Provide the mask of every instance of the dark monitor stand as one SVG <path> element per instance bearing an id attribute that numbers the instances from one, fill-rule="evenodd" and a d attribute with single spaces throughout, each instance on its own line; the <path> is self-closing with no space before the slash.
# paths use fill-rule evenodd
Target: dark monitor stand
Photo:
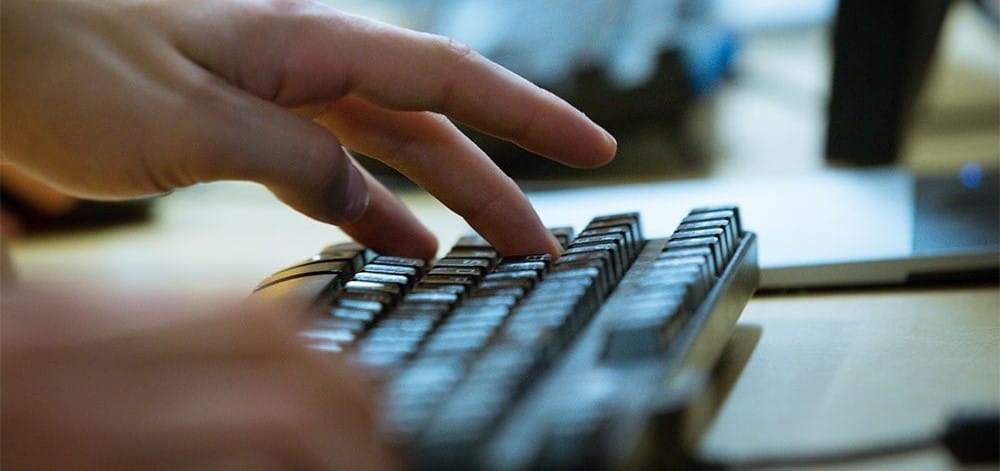
<path id="1" fill-rule="evenodd" d="M 833 69 L 826 148 L 826 162 L 860 166 L 886 165 L 895 163 L 900 150 L 903 133 L 935 48 L 945 14 L 951 2 L 947 0 L 840 0 L 833 33 Z"/>

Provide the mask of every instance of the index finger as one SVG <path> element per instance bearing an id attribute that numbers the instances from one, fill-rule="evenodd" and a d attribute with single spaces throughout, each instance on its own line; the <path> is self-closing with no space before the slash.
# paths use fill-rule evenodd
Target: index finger
<path id="1" fill-rule="evenodd" d="M 490 61 L 461 43 L 439 36 L 407 30 L 353 16 L 331 13 L 317 18 L 290 43 L 288 51 L 302 76 L 285 76 L 286 80 L 317 83 L 324 78 L 346 77 L 345 92 L 357 94 L 374 103 L 397 110 L 426 110 L 439 112 L 484 132 L 516 143 L 525 149 L 575 167 L 592 167 L 605 164 L 613 158 L 617 145 L 613 137 L 564 100 Z"/>

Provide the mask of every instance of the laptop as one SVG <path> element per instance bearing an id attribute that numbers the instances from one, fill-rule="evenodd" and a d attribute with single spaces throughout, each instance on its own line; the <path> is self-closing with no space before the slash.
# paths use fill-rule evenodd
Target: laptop
<path id="1" fill-rule="evenodd" d="M 746 227 L 753 227 L 760 239 L 761 289 L 769 290 L 896 285 L 904 284 L 996 281 L 1000 262 L 997 172 L 966 172 L 956 176 L 916 177 L 898 168 L 871 169 L 832 169 L 801 176 L 748 177 L 622 185 L 582 189 L 528 192 L 530 198 L 546 224 L 582 226 L 593 212 L 640 211 L 648 235 L 655 237 L 669 234 L 689 207 L 711 204 L 739 204 Z"/>

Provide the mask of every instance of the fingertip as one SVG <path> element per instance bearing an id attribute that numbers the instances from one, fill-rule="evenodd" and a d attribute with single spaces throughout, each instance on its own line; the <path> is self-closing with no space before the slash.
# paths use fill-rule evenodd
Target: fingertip
<path id="1" fill-rule="evenodd" d="M 355 223 L 339 226 L 343 231 L 362 244 L 380 254 L 419 259 L 429 261 L 436 257 L 439 244 L 435 235 L 421 225 L 417 224 L 405 224 L 408 228 L 404 237 L 399 236 L 404 234 L 392 234 L 385 230 L 385 223 L 379 224 L 373 220 L 382 218 L 373 216 L 371 220 L 366 216 Z M 380 231 L 377 226 L 383 226 Z"/>
<path id="2" fill-rule="evenodd" d="M 601 131 L 603 132 L 605 141 L 605 146 L 603 154 L 603 162 L 600 164 L 602 165 L 606 164 L 613 160 L 617 153 L 618 145 L 616 138 L 612 134 L 606 130 L 602 128 Z"/>
<path id="3" fill-rule="evenodd" d="M 333 213 L 337 219 L 333 219 L 334 224 L 347 224 L 355 222 L 361 219 L 371 203 L 371 195 L 365 177 L 359 170 L 354 162 L 349 159 L 346 167 L 347 179 L 343 193 L 337 197 L 333 204 Z"/>
<path id="4" fill-rule="evenodd" d="M 549 233 L 550 239 L 550 249 L 546 252 L 552 255 L 553 260 L 557 260 L 561 257 L 563 249 L 562 245 L 551 232 Z"/>
<path id="5" fill-rule="evenodd" d="M 377 252 L 382 254 L 430 260 L 436 256 L 438 248 L 438 241 L 434 234 L 423 225 L 395 195 L 364 170 L 360 170 L 367 182 L 367 186 L 370 196 L 369 204 L 360 218 L 350 223 L 339 225 L 342 230 L 356 240 Z"/>
<path id="6" fill-rule="evenodd" d="M 606 165 L 612 161 L 617 153 L 618 144 L 616 138 L 608 131 L 585 116 L 581 113 L 586 122 L 584 129 L 581 133 L 581 138 L 574 141 L 581 147 L 577 149 L 575 162 L 578 168 L 597 168 Z"/>

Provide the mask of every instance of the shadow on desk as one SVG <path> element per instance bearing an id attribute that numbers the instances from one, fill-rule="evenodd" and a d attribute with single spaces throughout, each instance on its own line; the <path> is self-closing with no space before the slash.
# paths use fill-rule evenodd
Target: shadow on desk
<path id="1" fill-rule="evenodd" d="M 728 343 L 723 351 L 710 376 L 709 387 L 705 393 L 704 417 L 693 429 L 694 437 L 702 437 L 729 396 L 748 363 L 761 339 L 763 328 L 756 324 L 737 324 Z"/>
<path id="2" fill-rule="evenodd" d="M 701 441 L 729 396 L 759 343 L 763 330 L 761 326 L 754 324 L 738 324 L 734 329 L 730 338 L 714 367 L 703 384 L 692 391 L 693 396 L 685 407 L 678 408 L 665 405 L 662 412 L 651 421 L 635 456 L 647 457 L 652 461 L 633 464 L 636 469 L 694 469 L 699 458 L 696 452 Z M 683 383 L 682 378 L 673 381 Z M 676 457 L 684 457 L 678 462 Z"/>

